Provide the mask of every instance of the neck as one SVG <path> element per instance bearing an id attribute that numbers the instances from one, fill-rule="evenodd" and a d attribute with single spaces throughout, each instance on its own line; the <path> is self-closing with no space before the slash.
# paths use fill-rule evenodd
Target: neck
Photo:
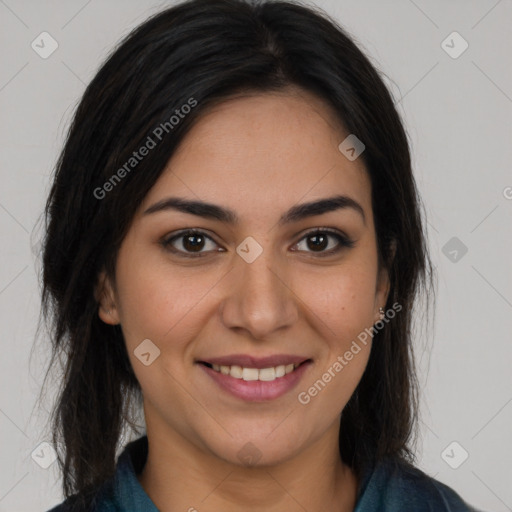
<path id="1" fill-rule="evenodd" d="M 335 423 L 322 438 L 294 457 L 275 465 L 247 467 L 232 463 L 198 448 L 194 443 L 175 432 L 152 430 L 148 427 L 148 457 L 142 472 L 137 476 L 143 488 L 161 512 L 184 510 L 191 512 L 214 511 L 232 512 L 249 508 L 255 512 L 281 512 L 300 511 L 317 512 L 328 510 L 343 512 L 351 512 L 355 509 L 358 482 L 353 470 L 343 463 L 339 455 L 338 437 L 339 423 Z"/>

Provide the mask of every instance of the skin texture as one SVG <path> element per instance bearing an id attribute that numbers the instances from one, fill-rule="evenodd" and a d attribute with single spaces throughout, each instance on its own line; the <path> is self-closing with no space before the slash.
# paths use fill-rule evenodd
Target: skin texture
<path id="1" fill-rule="evenodd" d="M 121 324 L 131 362 L 143 391 L 149 450 L 147 463 L 138 479 L 159 510 L 237 511 L 249 508 L 254 512 L 354 510 L 358 483 L 351 469 L 340 460 L 338 442 L 340 415 L 364 372 L 371 348 L 372 339 L 306 406 L 298 403 L 297 394 L 308 389 L 348 349 L 359 334 L 379 319 L 378 308 L 385 305 L 390 285 L 386 271 L 378 272 L 377 249 L 371 202 L 371 183 L 361 159 L 350 162 L 337 148 L 347 135 L 324 102 L 306 91 L 292 89 L 285 92 L 234 98 L 212 109 L 193 127 L 140 207 L 118 253 L 115 283 L 101 275 L 100 318 L 108 324 Z M 263 356 L 280 353 L 299 354 L 314 360 L 296 388 L 273 401 L 248 403 L 221 390 L 195 361 L 235 353 Z M 213 203 L 235 210 L 241 219 L 239 227 L 172 210 L 143 215 L 146 208 L 171 195 Z M 362 205 L 366 219 L 351 208 L 341 209 L 278 227 L 279 216 L 294 205 L 336 195 L 347 194 Z M 209 236 L 198 251 L 208 255 L 194 259 L 180 256 L 161 246 L 161 240 L 184 228 L 202 229 Z M 356 243 L 352 248 L 340 246 L 340 252 L 323 258 L 320 254 L 340 244 L 335 238 L 329 238 L 329 246 L 318 250 L 306 233 L 320 227 L 338 230 Z M 235 252 L 238 245 L 250 235 L 264 248 L 262 254 L 250 265 Z M 143 365 L 133 352 L 143 339 L 150 339 L 162 351 L 150 366 Z M 262 456 L 253 466 L 244 465 L 236 454 L 250 441 Z M 181 237 L 172 246 L 186 254 L 195 250 Z"/>

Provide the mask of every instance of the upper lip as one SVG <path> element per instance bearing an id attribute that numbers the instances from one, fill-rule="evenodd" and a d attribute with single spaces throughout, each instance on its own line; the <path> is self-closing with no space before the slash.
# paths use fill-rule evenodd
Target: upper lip
<path id="1" fill-rule="evenodd" d="M 279 354 L 263 357 L 255 357 L 244 354 L 234 354 L 220 357 L 214 357 L 198 360 L 198 362 L 214 364 L 221 366 L 231 366 L 236 365 L 248 368 L 259 368 L 259 369 L 291 364 L 299 364 L 310 359 L 310 358 L 298 355 L 283 354 Z"/>

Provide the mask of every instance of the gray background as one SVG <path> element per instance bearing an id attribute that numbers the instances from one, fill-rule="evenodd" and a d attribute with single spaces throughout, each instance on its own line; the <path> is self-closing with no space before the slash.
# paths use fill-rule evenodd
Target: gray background
<path id="1" fill-rule="evenodd" d="M 486 511 L 512 511 L 512 364 L 512 274 L 510 265 L 512 205 L 512 69 L 510 56 L 512 48 L 512 2 L 508 0 L 455 1 L 399 0 L 392 1 L 318 0 L 314 3 L 339 20 L 387 77 L 385 81 L 392 91 L 411 137 L 415 174 L 428 216 L 429 245 L 439 277 L 435 329 L 429 341 L 419 329 L 416 341 L 422 388 L 422 439 L 418 446 L 418 465 L 426 472 L 455 489 L 465 500 Z M 50 440 L 45 425 L 52 395 L 41 405 L 35 403 L 48 360 L 48 341 L 43 334 L 33 343 L 39 310 L 38 263 L 34 255 L 41 232 L 37 224 L 49 186 L 49 179 L 76 103 L 109 50 L 128 31 L 171 2 L 132 1 L 30 1 L 0 0 L 0 235 L 0 321 L 2 336 L 0 411 L 1 466 L 0 481 L 0 512 L 46 510 L 62 500 L 56 462 L 44 470 L 32 457 L 32 452 L 49 453 L 40 443 Z M 58 50 L 43 60 L 30 45 L 45 30 L 58 42 Z M 455 30 L 470 44 L 457 59 L 448 55 L 441 43 Z M 462 48 L 460 39 L 447 38 L 452 53 Z M 464 450 L 470 455 L 456 470 L 449 466 L 459 464 Z M 461 243 L 469 250 L 462 257 Z"/>

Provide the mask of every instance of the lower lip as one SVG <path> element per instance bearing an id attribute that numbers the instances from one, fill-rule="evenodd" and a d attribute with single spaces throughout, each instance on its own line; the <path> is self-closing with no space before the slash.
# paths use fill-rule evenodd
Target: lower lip
<path id="1" fill-rule="evenodd" d="M 258 380 L 252 381 L 246 381 L 242 379 L 237 379 L 229 375 L 225 375 L 210 368 L 204 364 L 198 363 L 201 368 L 223 389 L 235 396 L 244 400 L 258 402 L 272 400 L 280 397 L 294 388 L 312 363 L 312 361 L 307 361 L 299 366 L 292 372 L 281 377 L 277 378 L 273 381 L 262 381 Z"/>

